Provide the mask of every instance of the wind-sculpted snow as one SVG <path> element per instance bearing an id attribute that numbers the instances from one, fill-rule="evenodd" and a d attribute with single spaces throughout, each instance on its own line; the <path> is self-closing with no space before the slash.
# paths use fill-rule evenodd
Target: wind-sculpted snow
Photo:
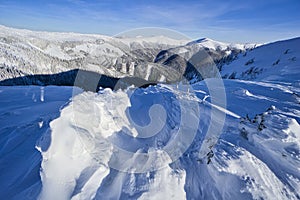
<path id="1" fill-rule="evenodd" d="M 212 103 L 212 98 L 207 85 L 213 85 L 214 79 L 209 80 L 200 82 L 189 89 L 185 85 L 173 86 L 160 85 L 144 88 L 113 92 L 109 89 L 104 89 L 96 93 L 89 92 L 75 93 L 70 103 L 62 109 L 58 118 L 59 107 L 67 102 L 71 94 L 71 89 L 58 87 L 0 87 L 1 103 L 6 106 L 1 108 L 1 172 L 1 198 L 8 199 L 160 199 L 275 199 L 299 199 L 300 175 L 300 150 L 299 87 L 274 83 L 228 80 L 224 81 L 227 99 L 227 108 Z M 222 115 L 227 116 L 222 131 L 215 135 L 209 135 L 208 130 L 211 123 L 215 126 Z M 156 133 L 148 137 L 143 132 L 147 126 L 152 127 L 151 122 L 158 123 Z M 188 110 L 190 122 L 182 121 L 181 116 Z M 167 151 L 166 147 L 173 142 L 173 147 L 172 151 Z M 190 132 L 196 129 L 195 135 L 189 139 Z M 184 135 L 179 138 L 181 125 Z M 212 138 L 217 138 L 216 143 L 211 143 Z M 38 152 L 35 147 L 41 152 L 42 162 Z M 190 105 L 189 109 L 185 111 L 186 105 Z"/>
<path id="2" fill-rule="evenodd" d="M 132 115 L 137 123 L 147 123 L 148 119 L 147 110 L 140 110 L 141 101 L 149 106 L 155 103 L 159 103 L 174 104 L 164 100 L 164 98 L 171 100 L 173 96 L 170 92 L 157 88 L 152 88 L 147 95 L 142 90 L 132 96 L 133 105 L 131 105 L 130 100 L 127 93 L 121 91 L 116 92 L 106 89 L 97 94 L 91 93 L 84 93 L 73 98 L 72 103 L 62 111 L 61 117 L 51 123 L 52 134 L 51 141 L 52 143 L 47 150 L 43 154 L 42 172 L 43 188 L 40 198 L 45 199 L 89 199 L 95 197 L 99 199 L 107 198 L 116 199 L 126 196 L 141 196 L 146 199 L 148 194 L 141 194 L 149 190 L 157 190 L 156 184 L 160 184 L 165 187 L 165 181 L 171 181 L 165 191 L 161 191 L 161 195 L 174 194 L 174 190 L 184 198 L 184 174 L 180 173 L 177 175 L 173 174 L 173 170 L 167 166 L 171 159 L 162 149 L 164 145 L 172 136 L 168 131 L 173 129 L 173 133 L 177 127 L 168 127 L 171 125 L 176 126 L 178 118 L 175 117 L 167 119 L 173 124 L 165 124 L 162 131 L 158 130 L 158 135 L 140 138 L 137 136 L 140 134 L 126 115 Z M 176 108 L 169 115 L 179 116 L 177 104 Z M 149 117 L 156 118 L 160 118 L 160 111 Z M 154 174 L 153 170 L 164 168 L 159 172 Z M 181 179 L 180 184 L 174 183 L 173 180 Z M 123 187 L 128 187 L 127 191 L 123 192 Z M 143 174 L 135 174 L 136 171 Z M 158 178 L 152 178 L 153 175 Z M 107 184 L 109 186 L 100 186 Z"/>
<path id="3" fill-rule="evenodd" d="M 194 94 L 183 85 L 169 87 L 164 85 L 152 86 L 145 89 L 132 89 L 114 92 L 109 89 L 105 89 L 96 94 L 91 92 L 84 92 L 74 96 L 70 104 L 61 111 L 60 117 L 51 122 L 48 131 L 44 133 L 37 146 L 42 155 L 41 172 L 41 182 L 35 183 L 42 188 L 38 198 L 43 199 L 181 199 L 260 199 L 299 199 L 300 176 L 299 171 L 300 166 L 299 147 L 300 143 L 299 106 L 298 88 L 270 83 L 265 84 L 243 81 L 225 81 L 227 100 L 227 109 L 212 104 L 210 94 L 206 86 L 216 81 L 212 79 L 192 86 Z M 212 108 L 216 109 L 215 117 L 226 114 L 226 120 L 221 133 L 214 135 L 217 139 L 216 144 L 204 145 L 210 142 L 212 135 L 207 135 L 207 131 L 212 120 Z M 199 110 L 188 109 L 192 122 L 184 122 L 184 136 L 178 138 L 181 120 L 185 107 L 180 100 L 197 106 Z M 157 133 L 148 137 L 138 135 L 144 130 L 138 127 L 147 127 L 153 121 L 157 123 L 154 119 L 160 120 L 164 124 Z M 179 146 L 174 146 L 173 152 L 179 149 L 179 155 L 176 159 L 164 148 L 174 141 L 184 146 L 186 141 L 191 142 L 187 146 L 187 150 L 181 151 Z M 21 190 L 24 197 L 28 196 L 35 188 Z M 192 139 L 187 138 L 191 131 L 196 128 L 196 133 Z M 156 109 L 165 109 L 165 116 L 160 114 Z M 194 126 L 192 119 L 198 126 L 189 128 L 189 124 Z M 208 149 L 207 153 L 203 154 L 203 146 Z M 29 166 L 33 161 L 23 161 Z M 198 116 L 192 111 L 200 112 Z M 9 147 L 5 145 L 6 152 Z"/>
<path id="4" fill-rule="evenodd" d="M 52 87 L 54 86 L 42 87 L 31 86 L 5 87 L 1 86 L 0 89 L 0 140 L 0 199 L 36 199 L 40 192 L 42 186 L 40 177 L 41 155 L 34 147 L 41 136 L 51 138 L 51 130 L 49 128 L 49 123 L 60 115 L 60 109 L 67 105 L 74 91 L 72 87 Z M 47 141 L 51 144 L 51 139 Z"/>

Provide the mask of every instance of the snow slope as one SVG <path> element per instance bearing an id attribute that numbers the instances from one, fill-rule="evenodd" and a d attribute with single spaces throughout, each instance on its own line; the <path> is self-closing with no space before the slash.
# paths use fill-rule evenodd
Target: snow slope
<path id="1" fill-rule="evenodd" d="M 299 83 L 300 75 L 299 66 L 300 44 L 300 38 L 293 38 L 295 39 L 285 40 L 263 45 L 238 55 L 238 57 L 232 62 L 227 65 L 224 65 L 221 72 L 224 77 L 229 78 L 233 78 L 249 80 L 279 81 L 285 82 L 286 81 L 293 80 L 297 83 Z"/>
<path id="2" fill-rule="evenodd" d="M 1 196 L 5 199 L 89 199 L 258 199 L 299 199 L 300 175 L 300 159 L 299 154 L 300 142 L 299 87 L 274 83 L 231 80 L 224 80 L 228 107 L 222 108 L 212 104 L 212 97 L 206 86 L 215 84 L 215 78 L 193 85 L 193 90 L 189 90 L 183 85 L 176 86 L 162 85 L 152 86 L 145 89 L 130 89 L 126 91 L 113 92 L 109 89 L 102 90 L 97 94 L 90 92 L 76 93 L 69 104 L 62 109 L 58 118 L 59 107 L 66 103 L 71 94 L 71 88 L 51 87 L 1 87 L 1 102 L 15 101 L 1 108 L 2 123 L 1 132 L 5 135 L 1 139 Z M 213 136 L 206 134 L 211 120 L 217 121 L 223 114 L 226 118 L 222 131 Z M 172 157 L 179 147 L 175 145 L 171 153 L 167 151 L 167 146 L 175 141 L 182 145 L 190 141 L 186 151 L 179 151 L 179 158 Z M 155 119 L 164 122 L 153 136 L 146 127 L 152 123 L 159 124 Z M 196 127 L 196 131 L 191 141 L 187 137 Z M 186 111 L 189 115 L 189 121 L 181 120 Z M 180 126 L 184 127 L 184 137 L 180 137 Z M 40 179 L 38 175 L 39 166 L 41 166 Z M 218 111 L 213 115 L 213 108 Z M 34 110 L 37 105 L 40 111 Z M 15 126 L 21 127 L 13 131 Z M 25 108 L 29 113 L 23 112 Z M 43 110 L 47 111 L 46 117 Z M 165 110 L 166 115 L 161 114 Z M 58 117 L 49 123 L 54 117 Z M 215 115 L 215 119 L 210 118 Z"/>
<path id="3" fill-rule="evenodd" d="M 32 199 L 32 196 L 36 197 L 39 193 L 41 188 L 41 180 L 39 174 L 42 156 L 35 148 L 36 143 L 43 134 L 50 135 L 49 123 L 60 115 L 60 109 L 66 105 L 71 97 L 74 89 L 70 87 L 36 87 L 32 86 L 28 87 L 19 86 L 17 87 L 0 87 L 0 131 L 1 135 L 0 142 L 0 195 L 1 199 Z M 22 196 L 22 192 L 26 192 L 28 196 Z"/>

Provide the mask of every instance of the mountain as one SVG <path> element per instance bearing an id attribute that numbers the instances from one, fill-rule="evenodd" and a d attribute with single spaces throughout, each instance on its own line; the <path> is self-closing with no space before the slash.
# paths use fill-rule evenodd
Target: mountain
<path id="1" fill-rule="evenodd" d="M 26 30 L 16 29 L 0 26 L 0 64 L 1 80 L 30 75 L 54 74 L 71 70 L 77 69 L 94 72 L 116 78 L 132 76 L 155 82 L 169 82 L 180 81 L 185 72 L 189 73 L 190 69 L 186 69 L 186 64 L 192 55 L 200 51 L 210 56 L 216 62 L 220 62 L 224 57 L 233 56 L 238 52 L 243 51 L 252 45 L 235 45 L 218 42 L 209 39 L 205 39 L 189 42 L 185 40 L 175 40 L 164 36 L 142 37 L 131 38 L 117 37 L 111 37 L 99 35 L 93 35 L 70 33 L 38 32 Z M 177 65 L 171 64 L 179 61 L 173 57 L 179 57 L 184 60 Z M 188 51 L 188 54 L 182 55 L 181 51 Z M 197 67 L 201 69 L 202 63 L 197 63 Z"/>
<path id="2" fill-rule="evenodd" d="M 236 45 L 217 42 L 207 38 L 191 41 L 160 40 L 156 37 L 146 38 L 113 38 L 96 35 L 85 35 L 70 33 L 56 33 L 36 32 L 1 27 L 1 84 L 14 86 L 0 86 L 0 199 L 85 200 L 90 199 L 281 199 L 300 199 L 300 99 L 299 38 L 259 45 Z M 133 75 L 108 65 L 90 64 L 107 58 L 109 63 L 116 64 L 120 55 L 129 60 L 134 58 L 136 63 L 151 64 L 169 81 L 181 78 L 181 82 L 147 84 L 145 88 L 129 86 L 135 83 L 139 86 L 148 78 L 154 77 L 152 68 L 147 68 L 145 75 L 135 67 Z M 85 63 L 79 66 L 75 60 L 80 57 Z M 147 49 L 133 51 L 134 48 L 141 45 Z M 105 54 L 101 45 L 106 45 L 109 53 Z"/>
<path id="3" fill-rule="evenodd" d="M 3 78 L 11 78 L 18 75 L 39 74 L 49 74 L 62 72 L 74 69 L 82 69 L 99 73 L 114 77 L 134 76 L 142 78 L 145 78 L 147 71 L 151 70 L 155 71 L 156 65 L 151 63 L 157 53 L 162 49 L 168 48 L 186 43 L 184 41 L 176 40 L 162 36 L 146 38 L 139 37 L 137 38 L 116 38 L 99 35 L 88 35 L 72 33 L 59 33 L 37 32 L 9 28 L 1 26 L 0 41 L 2 73 Z M 9 70 L 14 72 L 4 73 Z"/>
<path id="4" fill-rule="evenodd" d="M 258 45 L 252 44 L 229 44 L 215 41 L 208 38 L 203 38 L 188 43 L 184 45 L 166 50 L 161 51 L 157 56 L 154 61 L 155 63 L 159 63 L 180 72 L 180 76 L 183 76 L 187 81 L 196 82 L 202 80 L 203 78 L 214 77 L 216 76 L 217 71 L 212 70 L 213 66 L 217 68 L 221 69 L 224 64 L 229 63 L 240 53 L 244 52 L 249 49 L 256 47 Z"/>
<path id="5" fill-rule="evenodd" d="M 240 54 L 236 57 L 234 61 L 223 66 L 221 72 L 222 76 L 225 78 L 249 80 L 277 81 L 288 82 L 295 81 L 295 84 L 299 84 L 299 65 L 300 43 L 300 38 L 294 38 L 289 40 L 279 41 L 263 45 L 253 49 Z"/>

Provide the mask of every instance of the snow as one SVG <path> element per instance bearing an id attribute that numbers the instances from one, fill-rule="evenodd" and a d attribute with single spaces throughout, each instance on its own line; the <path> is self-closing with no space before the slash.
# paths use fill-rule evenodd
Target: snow
<path id="1" fill-rule="evenodd" d="M 254 49 L 238 55 L 238 58 L 229 64 L 224 66 L 223 67 L 221 72 L 223 76 L 229 76 L 234 73 L 236 73 L 235 78 L 239 79 L 252 80 L 274 81 L 279 82 L 289 82 L 290 79 L 295 80 L 294 84 L 299 84 L 299 64 L 297 60 L 300 52 L 300 38 L 295 38 L 288 40 L 284 41 L 280 41 L 260 46 Z M 253 63 L 248 61 L 253 60 Z"/>
<path id="2" fill-rule="evenodd" d="M 234 48 L 243 50 L 248 49 L 255 47 L 257 47 L 261 45 L 259 44 L 232 44 L 216 41 L 209 38 L 202 38 L 188 43 L 187 45 L 193 45 L 198 44 L 204 47 L 215 50 L 219 49 L 221 50 L 225 50 L 229 48 Z M 229 54 L 232 51 L 228 51 Z"/>
<path id="3" fill-rule="evenodd" d="M 140 72 L 145 67 L 152 68 L 150 65 L 159 51 L 173 47 L 186 44 L 188 40 L 178 40 L 162 36 L 131 38 L 122 38 L 91 34 L 66 33 L 50 32 L 42 32 L 18 29 L 11 28 L 0 25 L 0 66 L 8 70 L 17 70 L 21 72 L 20 74 L 6 72 L 0 75 L 1 80 L 17 77 L 24 74 L 51 74 L 68 71 L 74 69 L 82 69 L 104 74 L 115 77 L 123 77 L 129 75 L 137 75 L 143 78 L 151 76 Z M 120 72 L 119 65 L 130 66 L 128 73 L 124 66 Z"/>
<path id="4" fill-rule="evenodd" d="M 300 108 L 296 98 L 292 98 L 294 92 L 300 91 L 297 87 L 267 83 L 263 84 L 251 81 L 225 80 L 227 107 L 223 108 L 213 103 L 207 85 L 217 81 L 213 79 L 195 84 L 189 91 L 182 85 L 177 86 L 162 85 L 154 86 L 143 89 L 132 89 L 114 92 L 109 89 L 100 90 L 98 94 L 90 92 L 80 92 L 77 88 L 70 103 L 68 99 L 72 94 L 72 88 L 64 87 L 1 87 L 1 103 L 8 102 L 1 108 L 2 124 L 1 129 L 5 136 L 1 141 L 1 161 L 2 170 L 8 170 L 8 174 L 1 177 L 2 197 L 17 198 L 22 195 L 23 199 L 39 198 L 44 199 L 99 199 L 106 197 L 125 199 L 131 198 L 144 199 L 201 199 L 205 198 L 224 199 L 231 197 L 249 199 L 256 198 L 273 199 L 297 199 L 300 180 L 300 160 L 299 153 L 300 141 L 299 114 L 290 115 Z M 206 145 L 212 139 L 206 132 L 209 126 L 213 108 L 218 112 L 214 114 L 218 119 L 220 113 L 224 113 L 226 117 L 224 125 L 214 144 Z M 186 151 L 179 151 L 180 156 L 176 158 L 165 147 L 174 141 L 180 141 L 181 145 L 190 142 Z M 192 115 L 199 126 L 195 136 L 190 139 L 180 137 L 180 125 L 183 124 L 185 136 L 190 132 L 188 126 L 195 126 Z M 159 124 L 158 119 L 165 124 L 157 126 L 156 135 L 139 135 L 153 128 L 153 124 Z M 195 102 L 200 110 L 186 109 L 187 102 Z M 8 181 L 14 183 L 21 176 L 25 177 L 19 182 L 20 186 L 9 187 Z M 39 96 L 44 89 L 44 101 L 32 99 L 32 94 Z M 190 122 L 180 119 L 185 112 L 189 113 Z M 27 127 L 11 133 L 12 127 Z M 212 154 L 203 153 L 205 147 L 209 148 Z M 68 104 L 59 112 L 59 107 L 67 102 Z M 163 108 L 167 116 L 161 115 Z M 57 104 L 57 99 L 65 99 Z M 30 133 L 36 136 L 25 136 Z M 37 174 L 41 166 L 40 176 Z M 174 150 L 180 146 L 174 145 Z M 28 156 L 24 159 L 24 152 Z M 35 179 L 31 174 L 35 172 Z M 29 155 L 34 157 L 28 160 Z M 196 117 L 198 111 L 200 115 Z M 261 126 L 262 130 L 257 129 Z M 40 154 L 35 149 L 39 150 Z"/>
<path id="5" fill-rule="evenodd" d="M 49 127 L 49 123 L 60 115 L 60 109 L 67 105 L 73 93 L 73 88 L 69 87 L 56 87 L 50 86 L 44 88 L 44 101 L 40 101 L 39 97 L 42 87 L 37 87 L 33 86 L 27 87 L 20 86 L 16 87 L 0 87 L 0 100 L 1 104 L 0 111 L 0 127 L 1 137 L 0 141 L 1 145 L 0 152 L 0 184 L 1 188 L 0 195 L 1 199 L 30 199 L 34 198 L 39 194 L 41 187 L 41 181 L 39 176 L 41 155 L 35 148 L 36 143 L 43 134 L 45 137 L 50 136 Z"/>
<path id="6" fill-rule="evenodd" d="M 85 169 L 99 165 L 104 167 L 98 175 L 95 171 L 90 177 L 98 176 L 95 178 L 81 178 L 81 185 L 87 184 L 94 179 L 100 181 L 94 184 L 97 188 L 89 191 L 89 196 L 82 196 L 83 200 L 89 197 L 98 197 L 125 198 L 138 197 L 142 199 L 173 199 L 226 198 L 234 196 L 241 198 L 259 198 L 270 199 L 274 196 L 279 199 L 297 199 L 300 176 L 299 172 L 300 162 L 298 153 L 300 144 L 299 139 L 299 118 L 292 118 L 289 113 L 299 106 L 295 99 L 290 98 L 298 88 L 273 84 L 256 84 L 246 81 L 224 81 L 227 99 L 227 108 L 216 109 L 226 114 L 226 121 L 222 132 L 218 139 L 211 149 L 214 153 L 211 163 L 207 165 L 208 158 L 202 157 L 201 150 L 195 147 L 202 145 L 211 139 L 203 131 L 208 128 L 209 120 L 213 105 L 209 97 L 204 101 L 200 101 L 209 93 L 206 83 L 217 80 L 209 80 L 193 85 L 197 99 L 182 86 L 177 90 L 173 87 L 163 85 L 141 89 L 113 92 L 106 89 L 97 94 L 89 93 L 83 93 L 75 97 L 70 105 L 63 110 L 61 116 L 50 125 L 52 130 L 52 137 L 59 137 L 59 143 L 53 140 L 53 144 L 46 152 L 42 152 L 43 158 L 42 167 L 45 174 L 49 173 L 49 169 L 45 167 L 52 161 L 58 164 L 63 162 L 52 156 L 61 155 L 69 164 L 58 170 L 65 170 L 63 175 L 57 176 L 53 175 L 48 177 L 63 177 L 63 192 L 68 194 L 66 198 L 71 198 L 70 194 L 77 187 L 75 183 Z M 180 159 L 169 159 L 166 151 L 159 153 L 161 147 L 175 139 L 176 128 L 171 128 L 168 124 L 176 124 L 186 106 L 178 110 L 178 100 L 172 95 L 191 101 L 196 100 L 200 110 L 199 129 L 193 141 L 185 153 L 181 152 Z M 158 102 L 167 112 L 166 126 L 158 129 L 158 133 L 147 138 L 132 133 L 141 131 L 138 127 L 151 123 L 164 112 L 155 111 Z M 255 123 L 242 119 L 247 115 L 254 119 L 256 115 L 260 115 Z M 197 193 L 197 188 L 207 189 L 207 185 L 212 192 L 204 191 Z M 105 177 L 110 177 L 114 180 L 113 184 L 108 184 Z M 265 128 L 258 132 L 258 128 L 260 123 L 264 123 Z M 192 182 L 191 173 L 198 178 L 197 182 Z M 112 128 L 104 126 L 117 122 Z M 86 193 L 84 185 L 79 193 Z M 244 88 L 244 92 L 236 93 L 240 88 Z M 246 135 L 241 134 L 243 128 L 247 131 Z M 202 178 L 205 168 L 208 174 Z M 144 170 L 140 175 L 132 173 Z M 193 185 L 193 189 L 187 189 L 187 185 Z M 77 114 L 76 103 L 81 113 Z M 80 121 L 74 124 L 77 115 Z M 223 182 L 232 183 L 224 187 Z M 71 169 L 76 165 L 76 173 Z M 82 142 L 69 142 L 75 139 Z M 190 166 L 189 162 L 193 162 L 194 167 Z M 46 179 L 42 180 L 44 188 Z M 180 123 L 185 123 L 184 127 L 188 127 L 185 121 Z M 160 98 L 172 99 L 166 101 Z M 235 113 L 227 112 L 232 109 Z M 104 104 L 111 101 L 113 104 Z M 148 176 L 149 170 L 152 175 Z M 71 112 L 75 117 L 71 117 Z M 261 96 L 265 98 L 256 98 Z M 150 169 L 159 169 L 154 171 Z"/>
<path id="7" fill-rule="evenodd" d="M 183 200 L 187 197 L 184 190 L 185 174 L 184 170 L 175 174 L 170 167 L 166 167 L 155 174 L 154 181 L 150 183 L 149 189 L 150 190 L 144 193 L 143 193 L 139 199 L 143 200 L 152 199 L 162 200 L 169 199 Z"/>
<path id="8" fill-rule="evenodd" d="M 147 37 L 141 36 L 142 37 L 137 37 L 133 38 L 127 37 L 120 38 L 121 41 L 128 45 L 132 45 L 132 43 L 138 44 L 142 46 L 144 46 L 148 44 L 146 43 L 159 44 L 169 45 L 173 45 L 175 44 L 179 46 L 179 45 L 183 45 L 187 43 L 188 39 L 175 39 L 164 36 L 152 36 Z"/>
<path id="9" fill-rule="evenodd" d="M 71 199 L 75 200 L 84 199 L 300 199 L 300 99 L 299 64 L 299 38 L 263 45 L 241 54 L 231 63 L 222 67 L 222 76 L 236 73 L 236 79 L 224 79 L 212 78 L 190 85 L 181 83 L 174 85 L 159 84 L 145 88 L 130 88 L 123 90 L 102 89 L 97 93 L 85 91 L 75 87 L 51 86 L 40 87 L 34 86 L 22 86 L 0 87 L 0 195 L 1 199 Z M 53 44 L 62 40 L 84 40 L 87 44 L 81 44 L 74 49 L 74 55 L 82 50 L 91 53 L 98 50 L 89 40 L 102 39 L 106 45 L 117 46 L 119 40 L 126 40 L 125 46 L 137 40 L 137 45 L 145 45 L 144 38 L 116 39 L 109 43 L 110 39 L 101 36 L 66 33 L 38 33 L 39 38 L 49 37 Z M 36 32 L 20 30 L 14 34 L 36 39 Z M 210 39 L 197 40 L 213 48 L 224 48 Z M 11 34 L 12 29 L 1 27 L 5 36 Z M 152 69 L 146 68 L 147 77 Z M 45 44 L 40 43 L 38 48 L 42 49 Z M 19 48 L 11 48 L 12 54 Z M 150 38 L 153 43 L 158 41 L 154 38 Z M 45 47 L 43 54 L 50 50 Z M 35 42 L 26 45 L 33 47 Z M 253 62 L 245 64 L 253 58 Z M 99 44 L 104 45 L 101 40 Z"/>
<path id="10" fill-rule="evenodd" d="M 229 44 L 216 41 L 206 38 L 202 40 L 194 41 L 190 42 L 186 39 L 175 39 L 164 36 L 140 37 L 112 37 L 101 35 L 49 32 L 42 32 L 10 28 L 0 25 L 0 67 L 4 67 L 0 79 L 1 80 L 18 77 L 29 74 L 53 74 L 68 71 L 74 69 L 82 69 L 114 77 L 135 76 L 148 80 L 162 82 L 167 82 L 175 78 L 176 74 L 162 63 L 155 63 L 156 57 L 161 51 L 166 50 L 172 54 L 178 54 L 188 60 L 202 48 L 209 49 L 217 56 L 229 56 L 233 52 L 244 51 L 255 46 L 250 44 Z M 128 71 L 126 66 L 130 66 Z"/>

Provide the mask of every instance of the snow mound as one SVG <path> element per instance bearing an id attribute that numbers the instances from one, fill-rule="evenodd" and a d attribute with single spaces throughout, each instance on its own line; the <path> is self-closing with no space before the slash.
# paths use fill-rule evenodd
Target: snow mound
<path id="1" fill-rule="evenodd" d="M 185 88 L 179 88 L 161 85 L 141 89 L 113 92 L 108 89 L 102 90 L 97 94 L 86 92 L 75 96 L 70 104 L 62 110 L 61 116 L 50 124 L 51 130 L 51 144 L 48 149 L 41 151 L 43 157 L 41 174 L 43 188 L 39 197 L 43 199 L 100 199 L 104 198 L 119 199 L 225 199 L 229 198 L 246 199 L 271 199 L 275 196 L 280 199 L 299 199 L 300 176 L 299 171 L 300 166 L 299 149 L 300 145 L 299 134 L 299 107 L 297 98 L 293 98 L 293 93 L 300 92 L 298 88 L 268 83 L 258 83 L 246 81 L 229 81 L 224 81 L 228 103 L 226 108 L 217 107 L 213 103 L 205 82 L 193 85 L 194 95 Z M 180 109 L 179 97 L 184 99 L 188 102 L 196 102 L 202 115 L 198 117 L 197 133 L 189 145 L 187 150 L 181 152 L 179 159 L 172 159 L 172 155 L 164 151 L 166 146 L 173 140 L 184 143 L 184 138 L 176 140 L 180 123 L 180 118 L 185 109 Z M 208 145 L 209 151 L 203 155 L 201 148 L 212 139 L 206 136 L 213 107 L 227 116 L 224 127 L 215 144 Z M 157 134 L 146 137 L 139 137 L 140 132 L 151 123 L 154 118 L 159 118 L 159 112 L 150 113 L 151 107 L 159 103 L 166 111 L 165 124 Z M 184 129 L 185 138 L 189 136 L 189 129 Z"/>
<path id="2" fill-rule="evenodd" d="M 0 110 L 2 139 L 0 140 L 1 170 L 6 172 L 0 178 L 1 191 L 0 196 L 6 199 L 101 199 L 105 198 L 118 199 L 223 199 L 252 199 L 256 198 L 273 199 L 299 199 L 300 176 L 299 171 L 300 166 L 299 103 L 299 87 L 274 83 L 231 80 L 224 80 L 226 90 L 227 106 L 214 105 L 213 97 L 208 88 L 208 82 L 214 83 L 214 79 L 198 83 L 188 90 L 184 85 L 174 86 L 160 85 L 141 89 L 112 92 L 109 88 L 96 93 L 76 91 L 73 95 L 71 103 L 72 88 L 65 87 L 0 87 L 1 102 L 4 106 Z M 218 135 L 210 135 L 207 132 L 212 121 L 214 129 L 220 118 L 222 112 L 226 117 L 222 130 Z M 158 121 L 162 121 L 164 126 L 159 125 L 155 135 L 141 134 Z M 190 122 L 181 120 L 182 115 L 189 113 Z M 166 116 L 160 116 L 161 108 L 165 109 Z M 199 109 L 185 109 L 188 105 L 193 108 L 196 104 Z M 172 151 L 167 151 L 168 144 L 172 144 Z M 189 134 L 196 128 L 194 137 Z M 217 139 L 212 143 L 212 137 Z"/>

